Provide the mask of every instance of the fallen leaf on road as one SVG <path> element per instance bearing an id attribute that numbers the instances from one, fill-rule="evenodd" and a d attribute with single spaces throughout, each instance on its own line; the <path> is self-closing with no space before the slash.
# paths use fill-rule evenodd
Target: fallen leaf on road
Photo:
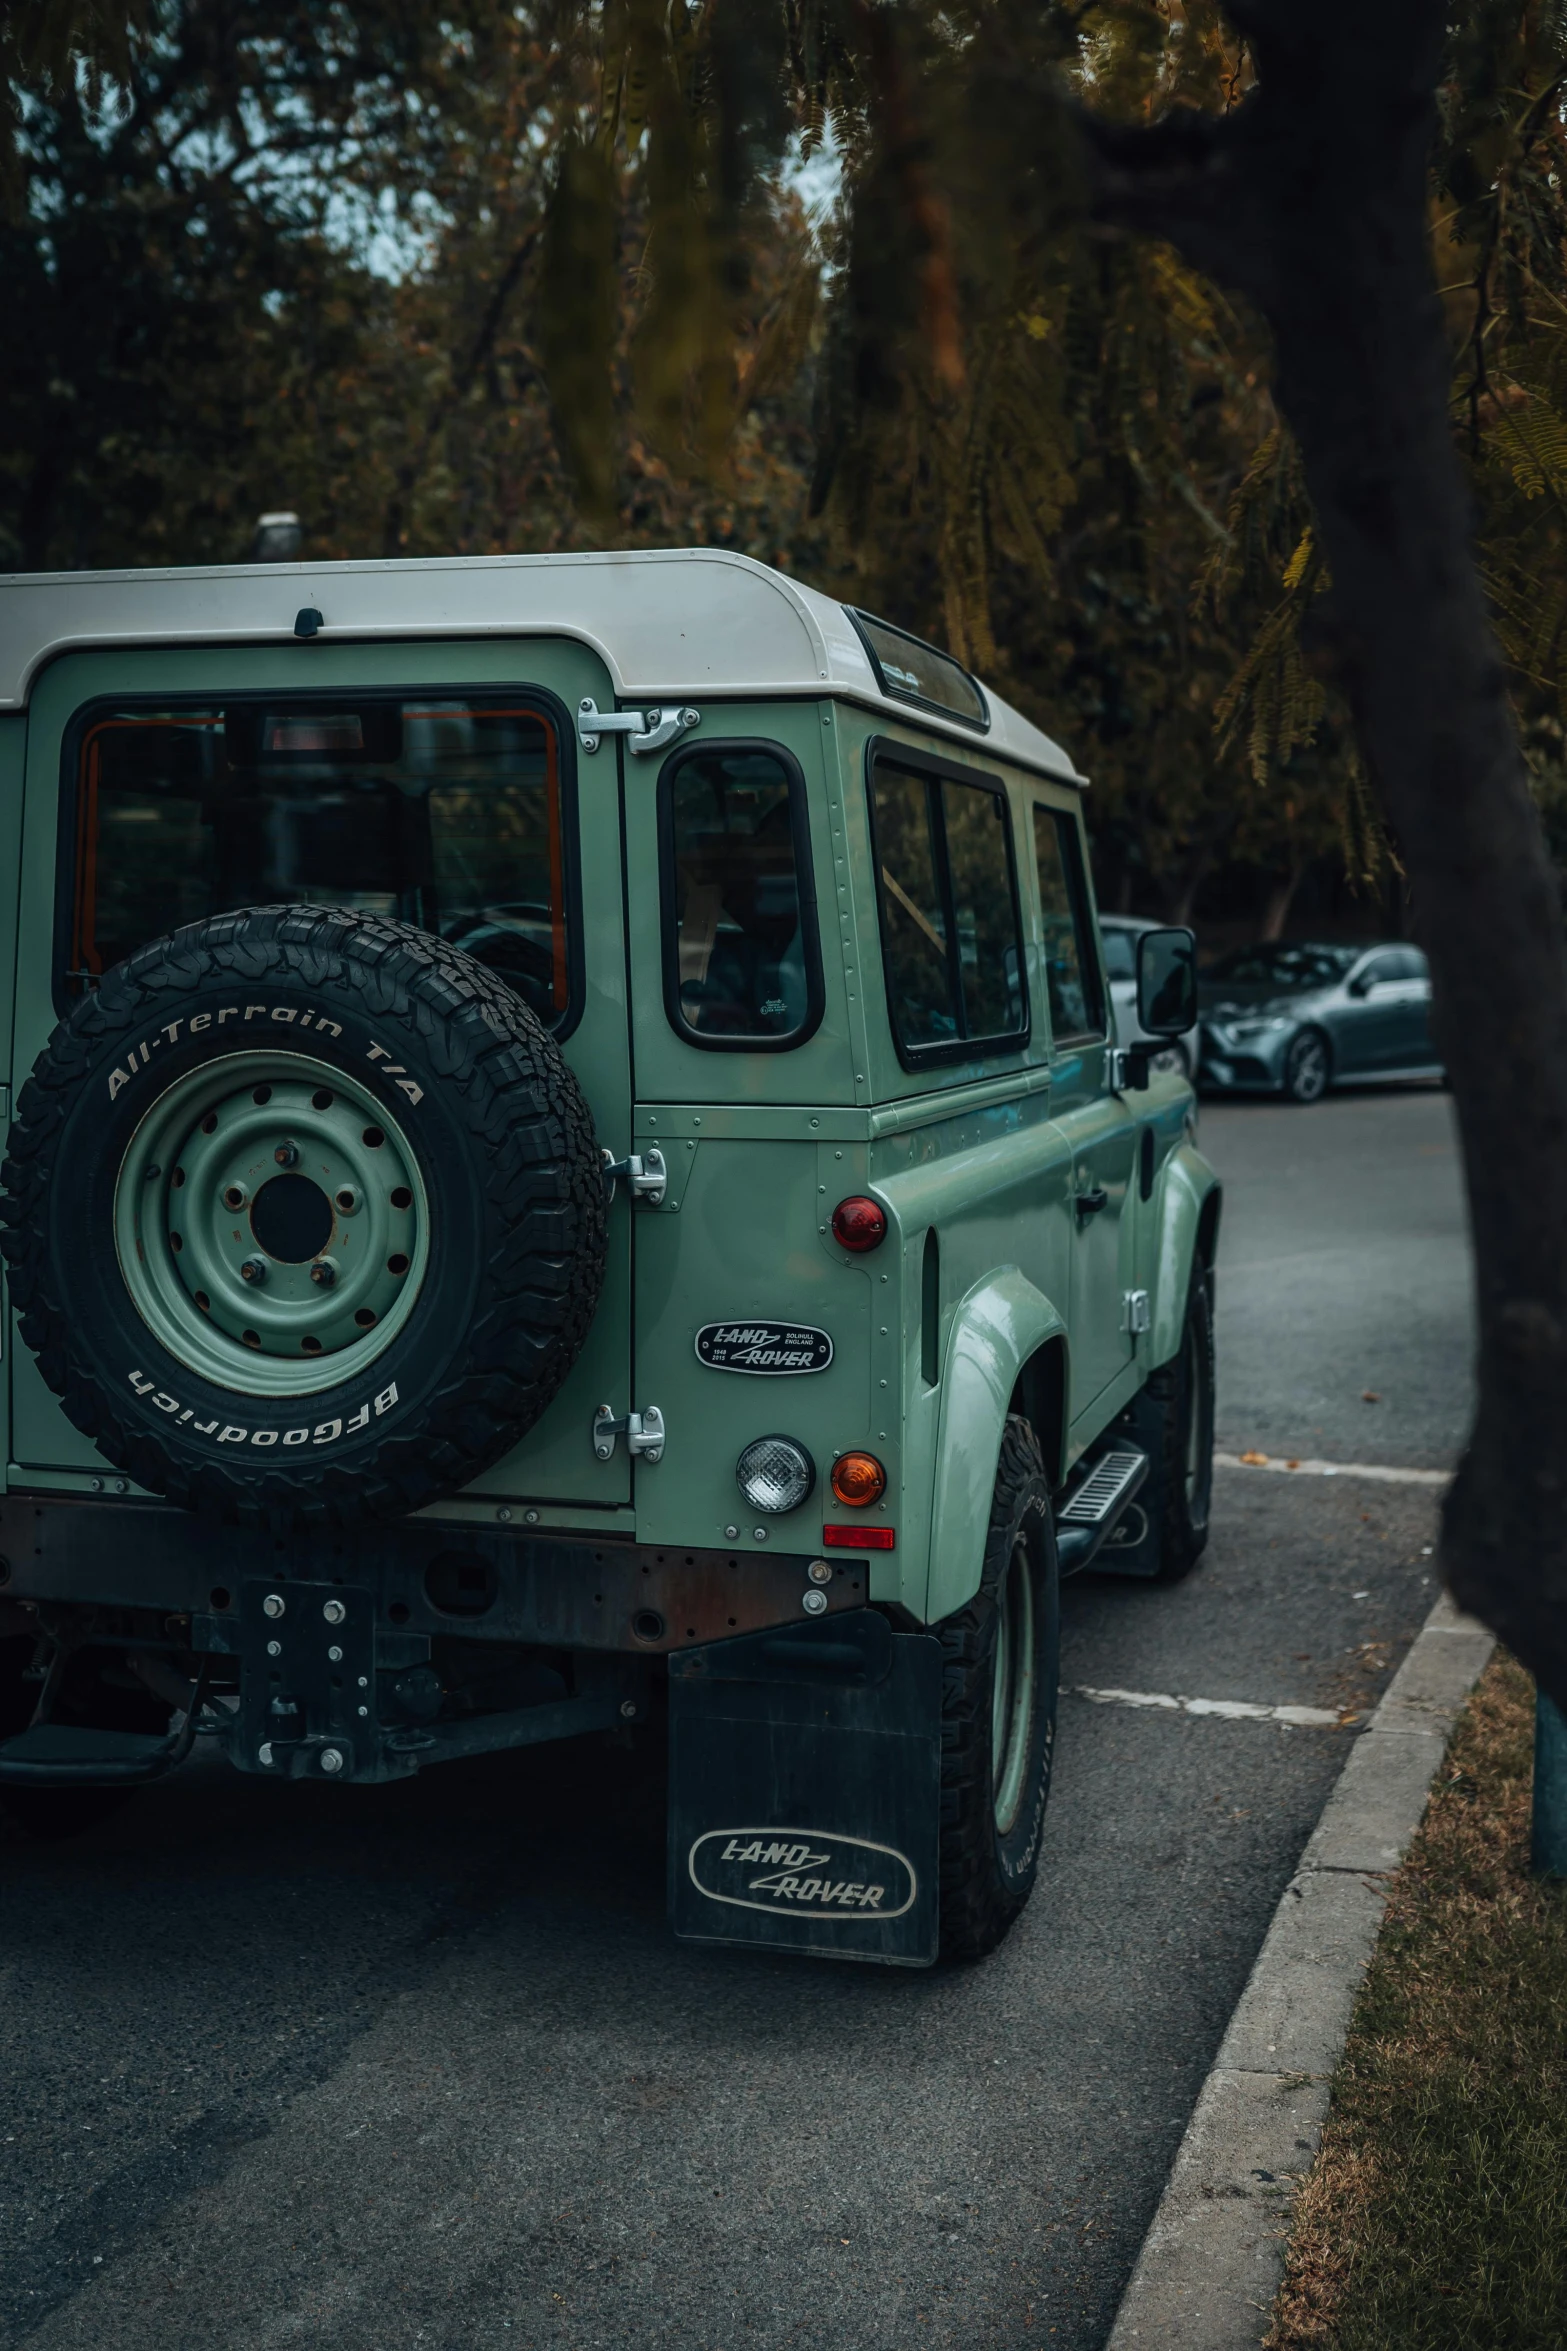
<path id="1" fill-rule="evenodd" d="M 1241 1462 L 1250 1465 L 1266 1465 L 1269 1458 L 1266 1454 L 1258 1451 L 1247 1451 L 1240 1454 L 1239 1458 Z"/>
<path id="2" fill-rule="evenodd" d="M 1375 1391 L 1367 1390 L 1362 1392 L 1362 1400 L 1368 1403 L 1381 1401 L 1380 1393 Z"/>

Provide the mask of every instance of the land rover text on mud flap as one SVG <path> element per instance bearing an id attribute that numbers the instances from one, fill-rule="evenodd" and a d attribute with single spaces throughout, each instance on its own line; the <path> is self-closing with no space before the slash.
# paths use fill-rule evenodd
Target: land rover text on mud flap
<path id="1" fill-rule="evenodd" d="M 0 931 L 10 1061 L 3 1194 L 9 1447 L 0 1506 L 0 1799 L 43 1832 L 80 1825 L 208 1743 L 248 1774 L 376 1783 L 459 1757 L 602 1730 L 670 1742 L 669 1911 L 678 1934 L 908 1965 L 992 1948 L 1035 1878 L 1055 1733 L 1059 1577 L 1086 1566 L 1169 1580 L 1189 1570 L 1206 1540 L 1212 1436 L 1212 1275 L 1220 1200 L 1171 1039 L 1195 1017 L 1190 934 L 1140 937 L 1139 1048 L 1116 1050 L 1071 760 L 942 653 L 735 555 L 702 552 L 36 577 L 0 583 Z"/>

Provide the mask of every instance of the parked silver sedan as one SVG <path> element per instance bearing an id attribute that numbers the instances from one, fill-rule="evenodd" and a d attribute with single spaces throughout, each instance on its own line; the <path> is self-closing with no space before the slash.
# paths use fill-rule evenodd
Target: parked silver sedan
<path id="1" fill-rule="evenodd" d="M 1426 957 L 1414 946 L 1390 943 L 1369 948 L 1311 944 L 1262 944 L 1233 950 L 1200 974 L 1200 1076 L 1204 1087 L 1219 1091 L 1274 1091 L 1302 1103 L 1315 1102 L 1335 1083 L 1444 1075 L 1429 1030 L 1430 984 Z"/>

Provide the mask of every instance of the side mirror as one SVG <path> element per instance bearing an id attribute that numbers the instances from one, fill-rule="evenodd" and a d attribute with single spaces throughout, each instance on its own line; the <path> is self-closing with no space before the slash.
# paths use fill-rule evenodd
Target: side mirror
<path id="1" fill-rule="evenodd" d="M 1189 929 L 1171 927 L 1141 933 L 1137 946 L 1137 1003 L 1139 1024 L 1149 1036 L 1181 1036 L 1196 1023 L 1198 1011 L 1195 937 Z"/>
<path id="2" fill-rule="evenodd" d="M 1373 975 L 1367 970 L 1354 975 L 1346 984 L 1346 992 L 1354 998 L 1362 999 L 1369 995 L 1375 983 Z"/>

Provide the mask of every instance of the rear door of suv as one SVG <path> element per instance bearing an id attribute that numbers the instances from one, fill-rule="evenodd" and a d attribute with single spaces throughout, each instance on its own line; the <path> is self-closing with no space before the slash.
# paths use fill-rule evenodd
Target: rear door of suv
<path id="1" fill-rule="evenodd" d="M 440 934 L 501 974 L 554 1032 L 587 1095 L 600 1139 L 622 1157 L 630 1139 L 630 1102 L 619 805 L 614 758 L 582 759 L 570 715 L 585 696 L 606 703 L 611 681 L 596 656 L 566 639 L 80 652 L 54 663 L 35 687 L 28 728 L 12 1083 L 20 1087 L 54 1023 L 133 948 L 186 922 L 243 905 L 304 901 L 374 909 Z M 515 1451 L 466 1491 L 468 1504 L 506 1497 L 537 1505 L 543 1524 L 626 1510 L 631 1490 L 624 1449 L 600 1462 L 591 1443 L 594 1407 L 628 1392 L 630 1345 L 630 1220 L 612 1213 L 606 1286 L 582 1355 L 542 1420 Z M 104 1463 L 61 1411 L 24 1346 L 16 1349 L 12 1455 L 26 1482 L 89 1487 Z"/>

